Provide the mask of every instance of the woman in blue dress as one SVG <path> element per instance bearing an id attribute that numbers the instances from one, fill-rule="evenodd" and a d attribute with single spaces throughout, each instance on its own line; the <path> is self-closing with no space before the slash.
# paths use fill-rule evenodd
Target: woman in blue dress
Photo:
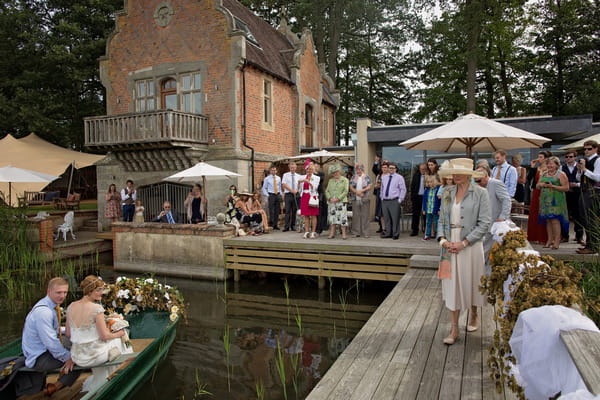
<path id="1" fill-rule="evenodd" d="M 540 224 L 545 224 L 548 238 L 544 247 L 554 249 L 558 249 L 561 241 L 561 225 L 568 233 L 569 225 L 566 197 L 566 193 L 569 189 L 569 185 L 568 178 L 564 172 L 560 171 L 560 161 L 558 157 L 552 156 L 546 160 L 546 171 L 541 177 L 536 186 L 540 191 L 538 220 Z"/>

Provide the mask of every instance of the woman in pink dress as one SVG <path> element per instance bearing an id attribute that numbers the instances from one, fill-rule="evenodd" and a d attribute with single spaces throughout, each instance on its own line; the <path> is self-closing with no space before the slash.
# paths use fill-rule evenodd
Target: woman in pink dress
<path id="1" fill-rule="evenodd" d="M 121 216 L 121 198 L 120 193 L 116 189 L 116 184 L 111 184 L 108 189 L 107 193 L 105 195 L 105 218 L 109 218 L 113 222 L 120 220 Z"/>
<path id="2" fill-rule="evenodd" d="M 306 175 L 302 176 L 298 183 L 300 186 L 301 194 L 300 205 L 301 215 L 304 216 L 304 227 L 305 229 L 304 238 L 316 238 L 317 217 L 319 214 L 319 204 L 315 207 L 309 205 L 309 199 L 315 195 L 318 200 L 319 195 L 317 190 L 319 185 L 320 177 L 314 174 L 313 166 L 309 159 L 304 164 Z"/>

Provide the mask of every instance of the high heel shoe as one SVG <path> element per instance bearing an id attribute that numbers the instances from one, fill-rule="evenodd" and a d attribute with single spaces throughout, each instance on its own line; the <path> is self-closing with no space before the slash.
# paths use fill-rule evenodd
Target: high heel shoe
<path id="1" fill-rule="evenodd" d="M 542 247 L 544 248 L 548 248 L 552 247 L 552 244 L 551 243 L 547 243 Z"/>
<path id="2" fill-rule="evenodd" d="M 443 343 L 447 345 L 453 345 L 458 339 L 458 325 L 456 324 L 451 324 L 451 330 L 450 335 L 443 339 Z"/>

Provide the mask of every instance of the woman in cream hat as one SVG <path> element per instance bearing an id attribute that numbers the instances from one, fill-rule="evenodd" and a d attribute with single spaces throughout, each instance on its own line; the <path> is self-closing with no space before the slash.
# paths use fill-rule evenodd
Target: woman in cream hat
<path id="1" fill-rule="evenodd" d="M 449 336 L 444 339 L 444 343 L 450 345 L 454 343 L 459 336 L 458 325 L 460 310 L 470 308 L 470 313 L 467 331 L 471 332 L 478 329 L 477 307 L 484 305 L 484 299 L 479 290 L 480 277 L 485 274 L 485 260 L 482 240 L 489 229 L 491 222 L 491 218 L 489 197 L 486 189 L 471 183 L 471 179 L 476 173 L 473 169 L 473 160 L 466 158 L 457 158 L 443 163 L 439 171 L 441 177 L 452 176 L 455 185 L 448 188 L 443 194 L 437 231 L 439 243 L 442 248 L 442 261 L 449 259 L 450 265 L 450 276 L 442 277 L 442 295 L 451 317 L 451 331 Z M 445 263 L 441 262 L 440 267 Z"/>

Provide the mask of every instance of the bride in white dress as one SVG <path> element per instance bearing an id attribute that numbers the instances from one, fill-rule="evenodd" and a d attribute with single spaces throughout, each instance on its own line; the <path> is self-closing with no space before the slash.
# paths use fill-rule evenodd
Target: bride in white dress
<path id="1" fill-rule="evenodd" d="M 96 367 L 92 369 L 93 374 L 84 382 L 82 392 L 92 391 L 105 382 L 107 378 L 118 366 L 98 367 L 121 354 L 131 353 L 133 348 L 126 346 L 120 338 L 125 335 L 125 330 L 120 330 L 112 333 L 107 326 L 104 314 L 104 309 L 99 303 L 104 293 L 105 283 L 97 276 L 89 275 L 79 284 L 83 290 L 83 299 L 71 303 L 67 309 L 66 326 L 66 333 L 72 343 L 71 356 L 76 365 L 83 367 Z"/>

